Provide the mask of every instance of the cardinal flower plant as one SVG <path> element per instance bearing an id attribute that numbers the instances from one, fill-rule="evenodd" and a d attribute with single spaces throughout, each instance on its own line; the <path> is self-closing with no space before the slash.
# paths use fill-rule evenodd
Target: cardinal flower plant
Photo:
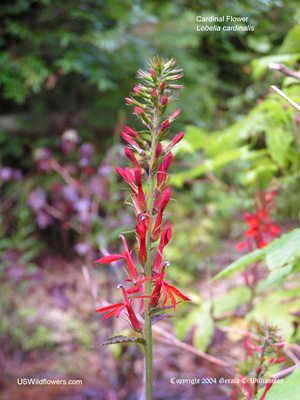
<path id="1" fill-rule="evenodd" d="M 275 205 L 273 198 L 277 195 L 277 190 L 273 190 L 271 191 L 266 191 L 256 194 L 254 199 L 255 207 L 255 212 L 251 215 L 248 211 L 244 215 L 246 224 L 248 225 L 248 229 L 244 232 L 245 240 L 242 242 L 237 244 L 237 250 L 241 252 L 245 250 L 250 252 L 256 249 L 261 249 L 267 246 L 269 242 L 278 237 L 282 230 L 274 224 L 273 219 L 270 215 L 270 212 Z M 261 273 L 260 268 L 260 263 L 256 262 L 248 267 L 244 273 L 245 282 L 251 293 L 251 297 L 249 303 L 249 309 L 252 309 L 257 287 L 263 275 Z"/>
<path id="2" fill-rule="evenodd" d="M 96 263 L 109 264 L 123 259 L 127 276 L 124 284 L 118 285 L 122 292 L 122 300 L 115 304 L 101 308 L 95 311 L 104 314 L 101 321 L 114 316 L 118 318 L 121 313 L 127 313 L 132 329 L 140 334 L 140 342 L 145 345 L 146 367 L 146 386 L 147 400 L 152 399 L 152 338 L 151 319 L 157 318 L 157 313 L 171 307 L 166 304 L 171 300 L 171 306 L 176 310 L 177 299 L 191 301 L 188 297 L 183 294 L 172 284 L 167 279 L 167 271 L 169 264 L 164 257 L 164 249 L 171 239 L 172 233 L 171 223 L 167 220 L 166 209 L 171 197 L 169 169 L 173 159 L 172 149 L 184 136 L 183 132 L 176 134 L 171 141 L 167 139 L 172 122 L 179 116 L 181 109 L 174 110 L 173 105 L 183 87 L 176 82 L 183 76 L 182 71 L 175 66 L 175 59 L 165 60 L 160 57 L 156 57 L 150 62 L 148 71 L 138 70 L 138 77 L 141 81 L 134 89 L 130 97 L 126 98 L 127 105 L 133 106 L 133 112 L 143 126 L 142 130 L 138 132 L 130 127 L 126 126 L 123 133 L 123 138 L 127 144 L 125 148 L 125 154 L 129 161 L 129 166 L 124 169 L 117 167 L 117 172 L 128 185 L 131 196 L 131 201 L 136 217 L 135 233 L 138 246 L 130 250 L 125 237 L 120 234 L 124 247 L 124 252 L 120 254 L 115 254 L 100 258 Z M 136 314 L 131 303 L 140 304 L 140 318 Z M 168 109 L 173 109 L 172 113 L 167 113 Z M 158 318 L 164 318 L 164 314 Z"/>

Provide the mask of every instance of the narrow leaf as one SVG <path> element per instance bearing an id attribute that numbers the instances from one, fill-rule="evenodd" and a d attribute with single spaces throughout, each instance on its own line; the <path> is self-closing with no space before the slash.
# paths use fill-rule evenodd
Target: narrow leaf
<path id="1" fill-rule="evenodd" d="M 88 346 L 91 347 L 99 347 L 113 344 L 126 343 L 136 343 L 140 344 L 145 345 L 145 340 L 142 338 L 131 338 L 121 335 L 113 337 L 107 339 L 100 343 L 98 344 Z"/>

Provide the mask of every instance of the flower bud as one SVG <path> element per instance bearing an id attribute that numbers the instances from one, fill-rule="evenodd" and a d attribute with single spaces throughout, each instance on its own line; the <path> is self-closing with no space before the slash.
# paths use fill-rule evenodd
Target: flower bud
<path id="1" fill-rule="evenodd" d="M 138 95 L 142 95 L 141 88 L 140 86 L 135 86 L 133 89 L 135 94 Z"/>
<path id="2" fill-rule="evenodd" d="M 175 111 L 170 115 L 169 120 L 171 122 L 176 119 L 179 115 L 181 111 L 181 109 L 179 109 Z"/>
<path id="3" fill-rule="evenodd" d="M 167 95 L 164 95 L 162 100 L 162 104 L 161 102 L 162 106 L 165 106 L 167 104 L 168 100 L 168 99 Z"/>
<path id="4" fill-rule="evenodd" d="M 170 149 L 171 148 L 180 141 L 181 141 L 184 136 L 184 132 L 180 132 L 182 133 L 177 134 L 171 142 L 165 149 L 166 150 Z"/>
<path id="5" fill-rule="evenodd" d="M 144 115 L 144 110 L 140 107 L 134 107 L 134 108 L 136 115 L 140 116 Z"/>

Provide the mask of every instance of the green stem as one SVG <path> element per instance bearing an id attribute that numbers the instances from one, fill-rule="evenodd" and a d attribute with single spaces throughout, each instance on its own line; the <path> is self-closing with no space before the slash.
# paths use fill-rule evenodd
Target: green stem
<path id="1" fill-rule="evenodd" d="M 149 210 L 150 224 L 146 237 L 147 261 L 145 267 L 145 273 L 146 277 L 150 277 L 152 269 L 151 262 L 151 239 L 153 212 L 154 198 L 154 192 L 155 180 L 156 174 L 152 171 L 151 167 L 153 164 L 154 159 L 157 145 L 156 138 L 159 120 L 158 116 L 155 112 L 154 119 L 154 128 L 152 132 L 151 153 L 149 171 L 148 191 L 147 208 Z M 152 400 L 153 396 L 152 361 L 152 336 L 151 317 L 149 308 L 148 304 L 150 299 L 145 298 L 145 333 L 146 345 L 145 349 L 146 363 L 146 400 Z M 151 282 L 149 279 L 145 284 L 145 295 L 151 295 Z"/>

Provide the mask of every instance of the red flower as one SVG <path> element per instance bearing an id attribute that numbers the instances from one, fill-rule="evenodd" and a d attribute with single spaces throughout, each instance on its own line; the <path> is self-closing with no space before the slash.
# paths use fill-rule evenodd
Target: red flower
<path id="1" fill-rule="evenodd" d="M 276 193 L 276 190 L 270 193 L 264 192 L 260 194 L 255 197 L 255 210 L 256 210 L 254 214 L 246 213 L 244 214 L 246 223 L 249 227 L 249 229 L 245 231 L 244 235 L 247 237 L 247 240 L 238 244 L 236 247 L 238 251 L 242 251 L 248 247 L 249 251 L 251 251 L 255 248 L 261 249 L 268 245 L 268 240 L 274 238 L 278 237 L 281 231 L 277 226 L 272 223 L 273 221 L 269 214 L 270 210 L 274 205 L 272 200 Z"/>
<path id="2" fill-rule="evenodd" d="M 152 167 L 152 169 L 158 164 L 160 156 L 162 155 L 163 149 L 161 143 L 158 143 L 156 150 L 154 159 Z"/>
<path id="3" fill-rule="evenodd" d="M 142 182 L 140 169 L 137 166 L 135 169 L 135 178 L 138 189 L 138 202 L 140 207 L 144 212 L 146 209 L 146 205 L 144 192 L 142 186 Z"/>
<path id="4" fill-rule="evenodd" d="M 164 95 L 162 100 L 162 104 L 161 102 L 162 106 L 165 106 L 167 104 L 168 100 L 168 99 L 167 95 Z"/>
<path id="5" fill-rule="evenodd" d="M 264 400 L 268 391 L 272 386 L 274 382 L 272 377 L 270 381 L 271 382 L 268 382 L 262 395 L 260 399 L 260 400 Z"/>
<path id="6" fill-rule="evenodd" d="M 153 269 L 154 271 L 158 271 L 161 265 L 162 258 L 163 252 L 164 247 L 168 244 L 171 238 L 172 234 L 172 228 L 169 220 L 163 230 L 161 237 L 160 242 Z"/>
<path id="7" fill-rule="evenodd" d="M 188 297 L 184 295 L 175 287 L 165 282 L 162 283 L 163 294 L 163 298 L 162 307 L 166 304 L 168 296 L 170 299 L 175 312 L 177 303 L 175 297 L 174 298 L 175 295 L 185 301 L 192 301 Z"/>
<path id="8" fill-rule="evenodd" d="M 122 240 L 125 248 L 124 255 L 128 265 L 130 275 L 132 276 L 134 282 L 137 282 L 138 278 L 138 276 L 135 264 L 134 264 L 132 259 L 131 254 L 129 251 L 125 237 L 121 234 L 118 236 L 121 237 Z"/>
<path id="9" fill-rule="evenodd" d="M 130 159 L 132 161 L 135 167 L 136 168 L 140 169 L 140 167 L 133 153 L 129 148 L 130 147 L 125 146 L 125 151 L 124 149 L 125 154 L 129 160 Z"/>
<path id="10" fill-rule="evenodd" d="M 127 262 L 130 275 L 132 276 L 134 282 L 137 282 L 138 278 L 138 276 L 135 264 L 134 264 L 132 259 L 131 254 L 129 251 L 126 240 L 124 236 L 120 234 L 119 236 L 123 241 L 124 246 L 125 250 L 124 253 L 107 256 L 106 256 L 95 261 L 93 262 L 96 263 L 102 263 L 106 264 L 125 258 Z"/>
<path id="11" fill-rule="evenodd" d="M 140 244 L 139 251 L 139 259 L 142 265 L 146 264 L 147 259 L 146 244 L 146 235 L 149 228 L 149 224 L 150 220 L 149 216 L 145 217 L 145 215 L 143 218 L 139 218 L 138 223 L 136 226 L 136 233 L 138 234 L 139 244 Z"/>
<path id="12" fill-rule="evenodd" d="M 158 168 L 157 179 L 157 186 L 159 190 L 163 190 L 162 189 L 165 183 L 167 175 L 167 171 L 173 159 L 173 155 L 171 151 L 170 151 L 165 158 L 164 162 L 161 163 Z"/>
<path id="13" fill-rule="evenodd" d="M 180 141 L 181 141 L 184 136 L 184 132 L 180 132 L 182 133 L 177 134 L 171 142 L 165 149 L 165 151 L 169 150 L 171 148 Z"/>
<path id="14" fill-rule="evenodd" d="M 176 118 L 178 117 L 181 111 L 181 109 L 177 109 L 179 110 L 174 111 L 169 118 L 170 123 L 171 122 Z"/>
<path id="15" fill-rule="evenodd" d="M 184 295 L 175 287 L 164 281 L 164 279 L 166 275 L 165 271 L 166 263 L 162 266 L 162 268 L 161 272 L 157 275 L 157 282 L 152 294 L 153 297 L 149 304 L 152 306 L 156 306 L 159 300 L 161 293 L 161 289 L 163 293 L 163 298 L 162 306 L 163 308 L 166 303 L 169 296 L 170 299 L 175 312 L 177 303 L 175 297 L 176 296 L 184 300 L 185 301 L 192 301 L 188 297 Z"/>
<path id="16" fill-rule="evenodd" d="M 99 262 L 105 264 L 109 264 L 116 261 L 120 260 L 124 258 L 124 254 L 113 254 L 115 255 L 111 255 L 103 257 L 102 258 L 95 261 L 94 262 L 94 263 L 98 263 Z"/>
<path id="17" fill-rule="evenodd" d="M 134 298 L 128 299 L 128 290 L 126 291 L 122 285 L 119 285 L 120 288 L 122 288 L 124 298 L 124 302 L 122 303 L 118 303 L 105 307 L 99 309 L 94 312 L 103 312 L 110 311 L 100 320 L 102 321 L 116 314 L 117 319 L 118 318 L 122 310 L 126 307 L 128 314 L 132 327 L 135 331 L 139 332 L 141 331 L 141 327 L 134 311 L 131 304 L 134 299 L 141 298 L 150 298 L 153 296 L 149 296 L 141 295 L 132 297 Z M 141 283 L 140 281 L 139 286 Z"/>
<path id="18" fill-rule="evenodd" d="M 122 136 L 124 140 L 128 142 L 141 156 L 143 156 L 145 155 L 145 151 L 141 149 L 134 139 L 133 139 L 131 135 L 125 132 L 122 132 Z M 136 139 L 140 144 L 144 142 L 143 141 L 141 138 L 139 139 L 140 140 Z"/>
<path id="19" fill-rule="evenodd" d="M 139 192 L 138 191 L 138 189 L 134 182 L 134 176 L 132 172 L 129 168 L 126 167 L 125 170 L 123 170 L 119 167 L 117 165 L 116 169 L 117 173 L 124 179 L 135 193 Z"/>
<path id="20" fill-rule="evenodd" d="M 161 126 L 158 136 L 159 139 L 160 137 L 161 136 L 163 132 L 165 132 L 169 125 L 169 119 L 165 120 Z"/>
<path id="21" fill-rule="evenodd" d="M 162 220 L 163 212 L 167 205 L 169 201 L 171 193 L 171 190 L 169 186 L 167 186 L 162 195 L 157 217 L 153 231 L 152 238 L 154 240 L 157 238 L 160 233 L 161 229 Z"/>
<path id="22" fill-rule="evenodd" d="M 166 181 L 167 175 L 167 171 L 173 159 L 173 155 L 171 151 L 170 151 L 165 158 L 164 162 L 161 163 L 158 168 L 157 177 L 157 187 L 155 192 L 156 194 L 156 200 L 154 204 L 154 208 L 158 208 L 160 201 L 160 197 L 161 191 L 162 191 Z"/>
<path id="23" fill-rule="evenodd" d="M 139 116 L 140 115 L 144 115 L 144 110 L 140 107 L 134 107 L 135 113 L 135 114 Z"/>

